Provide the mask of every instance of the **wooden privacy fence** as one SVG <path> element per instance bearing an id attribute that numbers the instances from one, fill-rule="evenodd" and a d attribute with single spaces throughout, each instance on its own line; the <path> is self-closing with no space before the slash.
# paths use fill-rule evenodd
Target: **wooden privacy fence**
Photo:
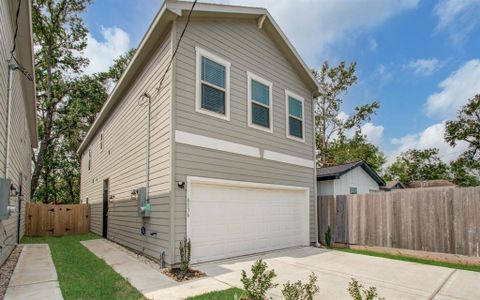
<path id="1" fill-rule="evenodd" d="M 357 195 L 323 196 L 318 196 L 319 239 L 324 242 L 324 234 L 328 226 L 332 227 L 332 241 L 337 243 L 398 248 L 467 255 L 472 256 L 479 256 L 480 252 L 480 187 L 474 188 L 437 188 L 413 189 Z"/>
<path id="2" fill-rule="evenodd" d="M 86 233 L 89 231 L 90 221 L 90 209 L 88 204 L 60 205 L 46 204 L 26 203 L 26 230 L 25 234 L 28 236 L 44 236 L 48 235 L 59 236 Z"/>

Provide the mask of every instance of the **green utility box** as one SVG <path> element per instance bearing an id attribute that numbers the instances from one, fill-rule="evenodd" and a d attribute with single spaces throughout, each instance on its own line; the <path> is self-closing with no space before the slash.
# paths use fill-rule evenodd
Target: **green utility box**
<path id="1" fill-rule="evenodd" d="M 150 217 L 151 208 L 150 203 L 147 198 L 146 188 L 142 186 L 142 188 L 137 189 L 138 205 L 139 216 L 143 218 Z"/>

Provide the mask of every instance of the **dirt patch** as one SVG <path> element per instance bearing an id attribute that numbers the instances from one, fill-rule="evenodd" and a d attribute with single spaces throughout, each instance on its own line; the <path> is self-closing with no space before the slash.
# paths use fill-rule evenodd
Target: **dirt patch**
<path id="1" fill-rule="evenodd" d="M 182 273 L 180 269 L 181 268 L 174 268 L 172 269 L 164 269 L 162 272 L 166 275 L 178 282 L 186 281 L 189 280 L 197 278 L 204 277 L 205 273 L 202 272 L 197 270 L 189 269 L 186 273 Z"/>
<path id="2" fill-rule="evenodd" d="M 7 259 L 4 263 L 0 268 L 0 299 L 3 299 L 5 294 L 11 277 L 13 273 L 21 252 L 23 247 L 24 246 L 20 245 L 16 247 L 15 248 Z"/>

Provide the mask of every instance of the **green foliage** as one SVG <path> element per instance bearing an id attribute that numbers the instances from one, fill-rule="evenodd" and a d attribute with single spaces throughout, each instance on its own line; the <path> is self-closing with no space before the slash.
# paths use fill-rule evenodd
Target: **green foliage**
<path id="1" fill-rule="evenodd" d="M 330 67 L 328 63 L 324 62 L 320 71 L 312 71 L 319 84 L 320 88 L 320 96 L 315 99 L 314 107 L 315 111 L 315 120 L 316 148 L 318 152 L 317 163 L 322 166 L 335 164 L 331 156 L 332 152 L 330 148 L 331 141 L 338 135 L 343 134 L 346 130 L 356 128 L 358 131 L 362 124 L 369 121 L 371 117 L 380 106 L 378 102 L 375 102 L 354 108 L 354 114 L 345 120 L 339 117 L 343 100 L 341 96 L 347 93 L 348 89 L 357 83 L 358 79 L 356 75 L 356 61 L 347 66 L 345 62 L 341 62 L 337 67 Z"/>
<path id="2" fill-rule="evenodd" d="M 49 236 L 45 237 L 24 237 L 21 242 L 24 244 L 48 244 L 56 270 L 62 295 L 65 300 L 82 299 L 145 299 L 142 294 L 103 260 L 95 255 L 79 242 L 101 238 L 91 233 L 80 235 L 71 235 L 60 237 Z"/>
<path id="3" fill-rule="evenodd" d="M 286 300 L 313 300 L 314 295 L 318 293 L 319 289 L 316 283 L 318 278 L 313 272 L 309 277 L 309 283 L 303 284 L 300 280 L 294 283 L 290 283 L 290 281 L 283 285 L 282 294 Z"/>
<path id="4" fill-rule="evenodd" d="M 190 266 L 191 252 L 191 241 L 185 237 L 184 241 L 180 241 L 180 245 L 179 247 L 181 260 L 180 269 L 183 274 L 186 274 L 188 271 Z"/>
<path id="5" fill-rule="evenodd" d="M 358 131 L 357 131 L 352 138 L 348 138 L 343 135 L 331 142 L 329 146 L 330 160 L 336 164 L 342 164 L 360 160 L 365 161 L 371 168 L 377 172 L 381 172 L 383 164 L 386 162 L 386 157 L 380 149 L 371 143 L 367 141 L 366 137 Z"/>
<path id="6" fill-rule="evenodd" d="M 253 264 L 251 268 L 252 275 L 251 279 L 247 277 L 245 270 L 242 270 L 241 277 L 242 275 L 241 281 L 244 287 L 245 295 L 249 300 L 264 300 L 267 292 L 270 289 L 274 288 L 279 285 L 272 282 L 276 275 L 274 270 L 267 270 L 267 264 L 260 259 Z"/>
<path id="7" fill-rule="evenodd" d="M 351 297 L 355 300 L 366 300 L 381 299 L 385 299 L 383 298 L 378 298 L 377 288 L 373 287 L 369 287 L 368 289 L 364 289 L 363 285 L 360 284 L 356 279 L 352 278 L 351 282 L 349 284 L 348 291 Z"/>
<path id="8" fill-rule="evenodd" d="M 331 248 L 332 244 L 331 235 L 331 229 L 329 225 L 327 228 L 327 229 L 324 234 L 325 245 L 329 248 Z"/>
<path id="9" fill-rule="evenodd" d="M 463 156 L 454 161 L 450 162 L 450 168 L 453 179 L 453 183 L 457 184 L 457 185 L 466 187 L 473 186 L 480 186 L 480 170 L 474 161 L 467 159 L 466 160 Z"/>
<path id="10" fill-rule="evenodd" d="M 454 183 L 461 186 L 480 186 L 480 94 L 477 94 L 464 106 L 458 111 L 456 120 L 446 121 L 445 132 L 445 139 L 451 146 L 455 146 L 460 142 L 466 142 L 468 146 L 467 150 L 456 160 L 451 162 L 450 165 Z"/>
<path id="11" fill-rule="evenodd" d="M 78 203 L 80 190 L 80 159 L 76 152 L 85 135 L 107 98 L 112 86 L 120 77 L 134 53 L 133 49 L 116 60 L 108 71 L 91 75 L 83 75 L 83 70 L 89 63 L 81 54 L 87 44 L 87 30 L 83 22 L 82 15 L 91 0 L 33 0 L 32 5 L 32 20 L 35 49 L 37 98 L 38 102 L 37 114 L 39 118 L 39 148 L 33 159 L 34 167 L 31 186 L 31 195 L 34 200 L 46 203 Z"/>
<path id="12" fill-rule="evenodd" d="M 442 161 L 438 155 L 439 150 L 435 148 L 421 150 L 411 149 L 399 155 L 393 164 L 387 168 L 386 172 L 387 174 L 386 178 L 399 180 L 404 183 L 408 183 L 412 181 L 423 180 L 430 180 L 443 179 L 450 180 L 449 166 Z"/>

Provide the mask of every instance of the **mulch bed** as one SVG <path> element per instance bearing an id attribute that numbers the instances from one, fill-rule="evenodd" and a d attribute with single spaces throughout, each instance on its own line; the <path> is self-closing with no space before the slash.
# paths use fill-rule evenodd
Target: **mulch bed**
<path id="1" fill-rule="evenodd" d="M 24 246 L 20 245 L 16 247 L 15 248 L 7 259 L 4 263 L 0 268 L 0 299 L 3 299 L 5 294 L 11 277 L 13 273 L 21 252 L 23 247 Z"/>
<path id="2" fill-rule="evenodd" d="M 162 272 L 166 275 L 178 282 L 186 281 L 189 280 L 197 278 L 204 277 L 205 275 L 206 274 L 202 272 L 197 270 L 189 269 L 186 274 L 183 274 L 180 269 L 181 268 L 174 268 L 172 269 L 164 269 Z"/>

